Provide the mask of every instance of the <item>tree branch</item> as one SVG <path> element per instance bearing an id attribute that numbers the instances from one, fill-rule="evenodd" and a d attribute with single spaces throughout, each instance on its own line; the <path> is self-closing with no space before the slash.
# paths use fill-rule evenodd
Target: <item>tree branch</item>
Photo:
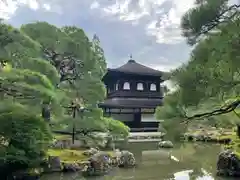
<path id="1" fill-rule="evenodd" d="M 226 106 L 222 106 L 221 108 L 208 112 L 197 114 L 196 114 L 192 116 L 186 116 L 185 121 L 184 119 L 183 123 L 188 123 L 190 120 L 200 118 L 206 118 L 208 117 L 220 115 L 229 113 L 230 112 L 235 111 L 236 108 L 239 107 L 240 103 L 240 99 L 238 99 L 236 100 L 230 104 Z"/>
<path id="2" fill-rule="evenodd" d="M 189 40 L 190 45 L 191 44 L 194 44 L 199 41 L 198 40 L 200 36 L 204 36 L 205 35 L 217 27 L 218 25 L 233 19 L 239 12 L 240 11 L 236 11 L 240 8 L 240 5 L 235 4 L 231 6 L 224 10 L 215 17 L 217 18 L 215 18 L 206 24 L 202 26 L 201 31 L 195 34 L 196 35 L 192 34 L 192 36 Z M 228 15 L 225 14 L 232 12 L 231 11 L 235 10 L 235 12 L 234 12 L 228 16 Z M 187 34 L 191 32 L 185 31 L 184 34 Z"/>
<path id="3" fill-rule="evenodd" d="M 235 4 L 231 6 L 223 11 L 213 20 L 207 24 L 205 25 L 206 29 L 202 31 L 198 34 L 198 36 L 202 34 L 206 34 L 207 33 L 213 29 L 218 25 L 221 23 L 226 22 L 224 21 L 229 20 L 233 18 L 237 13 L 237 11 L 235 12 L 230 16 L 223 16 L 227 13 L 233 10 L 238 10 L 236 9 L 240 8 L 240 5 L 237 5 Z M 220 20 L 223 19 L 223 21 Z"/>

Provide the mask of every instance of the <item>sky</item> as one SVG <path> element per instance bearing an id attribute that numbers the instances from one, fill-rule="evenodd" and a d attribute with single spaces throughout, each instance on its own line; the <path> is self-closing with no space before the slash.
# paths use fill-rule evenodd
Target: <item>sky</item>
<path id="1" fill-rule="evenodd" d="M 4 18 L 11 24 L 18 27 L 22 24 L 37 21 L 46 21 L 57 26 L 70 25 L 74 25 L 83 29 L 90 38 L 95 34 L 99 36 L 108 63 L 108 67 L 112 68 L 120 66 L 128 61 L 131 53 L 133 59 L 139 63 L 146 65 L 150 67 L 164 71 L 168 71 L 177 67 L 189 59 L 191 49 L 186 43 L 185 39 L 181 36 L 180 21 L 181 17 L 189 8 L 193 7 L 194 0 L 186 0 L 182 1 L 178 0 L 37 0 L 5 0 L 7 5 L 0 2 L 0 18 Z"/>

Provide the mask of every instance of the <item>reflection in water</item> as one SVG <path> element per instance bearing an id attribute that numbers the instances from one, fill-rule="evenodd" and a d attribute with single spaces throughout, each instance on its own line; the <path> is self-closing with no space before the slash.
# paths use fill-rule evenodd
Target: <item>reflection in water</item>
<path id="1" fill-rule="evenodd" d="M 104 177 L 100 177 L 88 178 L 86 179 L 81 177 L 77 174 L 63 174 L 65 175 L 57 174 L 47 175 L 42 177 L 41 180 L 226 180 L 223 178 L 218 178 L 214 177 L 216 168 L 217 156 L 220 150 L 220 146 L 216 145 L 204 144 L 176 144 L 174 149 L 168 150 L 162 149 L 158 151 L 156 143 L 152 143 L 132 143 L 128 145 L 127 149 L 134 153 L 138 166 L 133 169 L 114 169 L 111 173 Z"/>
<path id="2" fill-rule="evenodd" d="M 192 170 L 185 170 L 187 171 L 182 171 L 175 173 L 174 174 L 174 179 L 177 180 L 190 180 L 190 175 L 188 175 L 194 171 Z"/>

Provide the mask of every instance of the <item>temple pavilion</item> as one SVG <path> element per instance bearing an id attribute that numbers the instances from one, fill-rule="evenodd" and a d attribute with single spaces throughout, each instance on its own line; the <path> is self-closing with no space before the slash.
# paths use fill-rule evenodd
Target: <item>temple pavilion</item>
<path id="1" fill-rule="evenodd" d="M 163 94 L 161 84 L 164 80 L 162 78 L 163 72 L 150 68 L 138 63 L 131 57 L 129 61 L 125 64 L 117 68 L 113 69 L 109 69 L 103 78 L 103 81 L 106 87 L 107 91 L 107 97 L 104 102 L 100 103 L 99 106 L 104 110 L 104 116 L 113 118 L 119 120 L 123 122 L 131 128 L 131 132 L 154 132 L 158 130 L 159 122 L 154 116 L 155 110 L 157 106 L 161 106 L 163 102 Z"/>

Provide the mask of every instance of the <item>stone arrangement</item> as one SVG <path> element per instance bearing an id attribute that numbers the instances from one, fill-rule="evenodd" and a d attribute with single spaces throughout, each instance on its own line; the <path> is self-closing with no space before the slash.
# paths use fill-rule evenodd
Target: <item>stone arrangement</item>
<path id="1" fill-rule="evenodd" d="M 199 128 L 201 129 L 190 130 L 186 133 L 183 135 L 183 139 L 187 141 L 197 141 L 208 142 L 219 143 L 226 144 L 230 143 L 231 140 L 232 130 L 228 130 L 218 129 L 212 127 L 211 129 Z"/>
<path id="2" fill-rule="evenodd" d="M 50 147 L 51 151 L 52 151 L 46 160 L 45 164 L 43 167 L 43 173 L 60 172 L 80 172 L 84 176 L 99 176 L 107 174 L 111 169 L 119 167 L 120 168 L 130 168 L 136 165 L 135 157 L 131 152 L 127 151 L 114 150 L 110 151 L 100 151 L 99 148 L 89 148 L 83 151 L 82 149 L 83 145 L 80 141 L 76 140 L 74 144 L 72 144 L 71 139 L 64 138 L 66 139 L 55 140 Z M 112 142 L 105 141 L 108 147 L 111 146 Z M 54 155 L 58 153 L 60 155 Z"/>
<path id="3" fill-rule="evenodd" d="M 240 177 L 240 159 L 233 151 L 229 150 L 225 150 L 219 154 L 217 165 L 217 175 L 223 176 Z"/>
<path id="4" fill-rule="evenodd" d="M 158 147 L 161 148 L 173 148 L 173 143 L 170 141 L 161 141 L 158 143 Z"/>

